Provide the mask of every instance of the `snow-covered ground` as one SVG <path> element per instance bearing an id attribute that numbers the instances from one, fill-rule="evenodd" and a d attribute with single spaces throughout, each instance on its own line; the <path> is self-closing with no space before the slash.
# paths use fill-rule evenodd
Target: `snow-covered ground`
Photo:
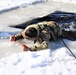
<path id="1" fill-rule="evenodd" d="M 43 2 L 45 0 L 0 0 L 0 11 L 7 10 L 14 8 L 20 7 L 24 7 L 30 4 L 30 5 L 33 4 Z"/>
<path id="2" fill-rule="evenodd" d="M 0 15 L 1 18 L 0 19 L 1 20 L 0 23 L 0 39 L 1 37 L 0 42 L 0 74 L 3 75 L 30 75 L 28 74 L 33 75 L 76 75 L 76 59 L 72 56 L 71 55 L 67 48 L 64 45 L 61 40 L 58 40 L 54 42 L 49 43 L 49 49 L 41 51 L 33 52 L 27 51 L 29 52 L 22 52 L 21 50 L 21 46 L 20 48 L 21 41 L 19 41 L 16 43 L 12 42 L 12 44 L 9 40 L 9 36 L 10 36 L 17 33 L 18 32 L 22 30 L 8 27 L 8 24 L 15 23 L 13 22 L 9 22 L 11 21 L 8 15 L 7 16 L 6 18 L 6 14 L 8 13 L 5 13 Z M 14 6 L 14 7 L 17 6 L 24 4 L 40 3 L 38 2 L 41 1 L 41 2 L 44 0 L 27 0 L 27 1 L 25 0 L 21 1 L 23 0 L 17 1 L 19 0 L 1 0 L 0 5 L 1 8 L 0 9 L 2 10 L 6 9 L 5 10 Z M 65 39 L 64 40 L 64 41 L 67 45 L 73 52 L 76 56 L 76 41 L 72 41 Z M 44 8 L 48 8 L 42 12 L 42 11 L 40 12 L 44 13 L 45 11 L 49 12 L 53 10 L 54 11 L 56 11 L 57 4 L 52 2 L 53 6 L 52 5 L 50 10 L 50 7 L 46 6 L 49 2 L 45 2 L 44 7 Z M 59 5 L 57 9 L 61 7 L 61 10 L 74 11 L 72 10 L 76 11 L 74 8 L 75 7 L 71 5 L 71 8 L 68 9 L 67 3 L 62 5 L 66 5 L 66 9 L 65 6 L 62 6 L 65 8 L 63 8 L 60 6 Z M 22 43 L 25 42 L 27 44 L 29 44 L 29 41 L 25 40 L 23 40 Z M 29 13 L 28 16 L 30 15 L 31 16 L 33 13 L 29 12 L 31 13 L 31 15 Z M 18 19 L 22 17 L 14 17 Z M 14 14 L 16 14 L 20 13 L 18 12 L 16 13 Z M 31 40 L 30 43 L 33 43 Z M 13 18 L 13 16 L 10 14 L 12 17 Z M 30 8 L 32 7 L 30 6 L 29 6 Z M 41 5 L 40 8 L 42 8 Z M 74 9 L 71 9 L 72 7 Z M 17 2 L 19 3 L 14 3 Z M 48 9 L 49 11 L 46 10 Z M 36 15 L 38 16 L 37 13 Z M 72 0 L 68 0 L 70 1 Z M 3 1 L 5 2 L 2 2 Z M 7 23 L 8 22 L 10 23 Z"/>
<path id="3" fill-rule="evenodd" d="M 60 2 L 64 2 L 76 4 L 76 0 L 50 0 L 53 1 Z"/>

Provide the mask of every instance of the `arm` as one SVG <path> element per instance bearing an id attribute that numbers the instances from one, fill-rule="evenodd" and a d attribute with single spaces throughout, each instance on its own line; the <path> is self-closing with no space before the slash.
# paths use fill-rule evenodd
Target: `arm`
<path id="1" fill-rule="evenodd" d="M 22 30 L 21 32 L 15 35 L 15 41 L 25 38 L 22 36 Z"/>
<path id="2" fill-rule="evenodd" d="M 16 41 L 22 39 L 23 39 L 22 32 L 21 30 L 21 32 L 15 35 L 11 36 L 10 37 L 10 41 L 13 42 L 11 41 Z"/>
<path id="3" fill-rule="evenodd" d="M 39 41 L 41 39 L 42 43 L 41 41 L 39 45 L 38 43 L 38 46 L 35 45 L 29 48 L 31 49 L 29 50 L 33 51 L 45 49 L 49 48 L 48 47 L 49 38 L 51 37 L 49 33 L 45 31 L 45 33 L 43 30 L 42 34 L 41 32 L 39 37 L 41 38 L 36 41 Z"/>
<path id="4" fill-rule="evenodd" d="M 46 49 L 48 48 L 48 43 L 45 41 L 42 42 L 42 43 L 38 45 L 39 46 L 34 45 L 30 47 L 29 46 L 30 51 L 34 51 Z"/>

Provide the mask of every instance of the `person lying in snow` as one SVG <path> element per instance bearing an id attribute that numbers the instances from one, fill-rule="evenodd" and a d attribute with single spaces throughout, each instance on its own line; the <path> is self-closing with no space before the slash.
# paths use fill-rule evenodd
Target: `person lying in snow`
<path id="1" fill-rule="evenodd" d="M 23 30 L 19 33 L 10 37 L 10 41 L 13 42 L 11 41 L 16 41 L 22 39 L 34 39 L 34 44 L 33 46 L 29 47 L 25 46 L 27 45 L 22 44 L 23 50 L 24 51 L 30 51 L 28 50 L 33 51 L 34 51 L 46 49 L 48 48 L 48 42 L 54 40 L 58 39 L 62 34 L 62 31 L 60 27 L 53 21 L 43 21 L 45 22 L 36 23 L 38 24 L 33 24 L 28 26 Z M 37 47 L 35 44 L 35 43 L 38 41 L 40 43 Z"/>

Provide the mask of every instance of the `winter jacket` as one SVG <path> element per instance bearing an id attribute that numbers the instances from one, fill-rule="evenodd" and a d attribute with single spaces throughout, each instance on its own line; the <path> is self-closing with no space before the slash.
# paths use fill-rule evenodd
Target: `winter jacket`
<path id="1" fill-rule="evenodd" d="M 15 39 L 16 37 L 15 41 L 22 39 L 26 39 L 26 37 L 25 33 L 28 28 L 34 27 L 37 31 L 37 37 L 33 38 L 35 39 L 34 42 L 35 43 L 37 42 L 35 41 L 39 41 L 40 45 L 39 43 L 37 47 L 35 44 L 31 46 L 30 49 L 30 51 L 34 51 L 41 50 L 48 48 L 48 43 L 49 41 L 53 41 L 57 39 L 62 35 L 62 31 L 60 27 L 55 23 L 57 22 L 51 21 L 43 21 L 45 22 L 36 23 L 38 24 L 33 24 L 28 26 L 23 30 L 19 33 L 15 35 Z M 32 39 L 30 37 L 27 39 Z M 32 34 L 31 33 L 31 35 L 32 35 Z"/>

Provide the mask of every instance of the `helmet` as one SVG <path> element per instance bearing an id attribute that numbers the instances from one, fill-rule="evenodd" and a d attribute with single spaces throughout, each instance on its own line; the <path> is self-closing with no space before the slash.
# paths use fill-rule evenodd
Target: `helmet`
<path id="1" fill-rule="evenodd" d="M 31 38 L 33 38 L 37 36 L 37 29 L 36 29 L 33 27 L 29 28 L 28 28 L 25 33 L 25 35 Z"/>

